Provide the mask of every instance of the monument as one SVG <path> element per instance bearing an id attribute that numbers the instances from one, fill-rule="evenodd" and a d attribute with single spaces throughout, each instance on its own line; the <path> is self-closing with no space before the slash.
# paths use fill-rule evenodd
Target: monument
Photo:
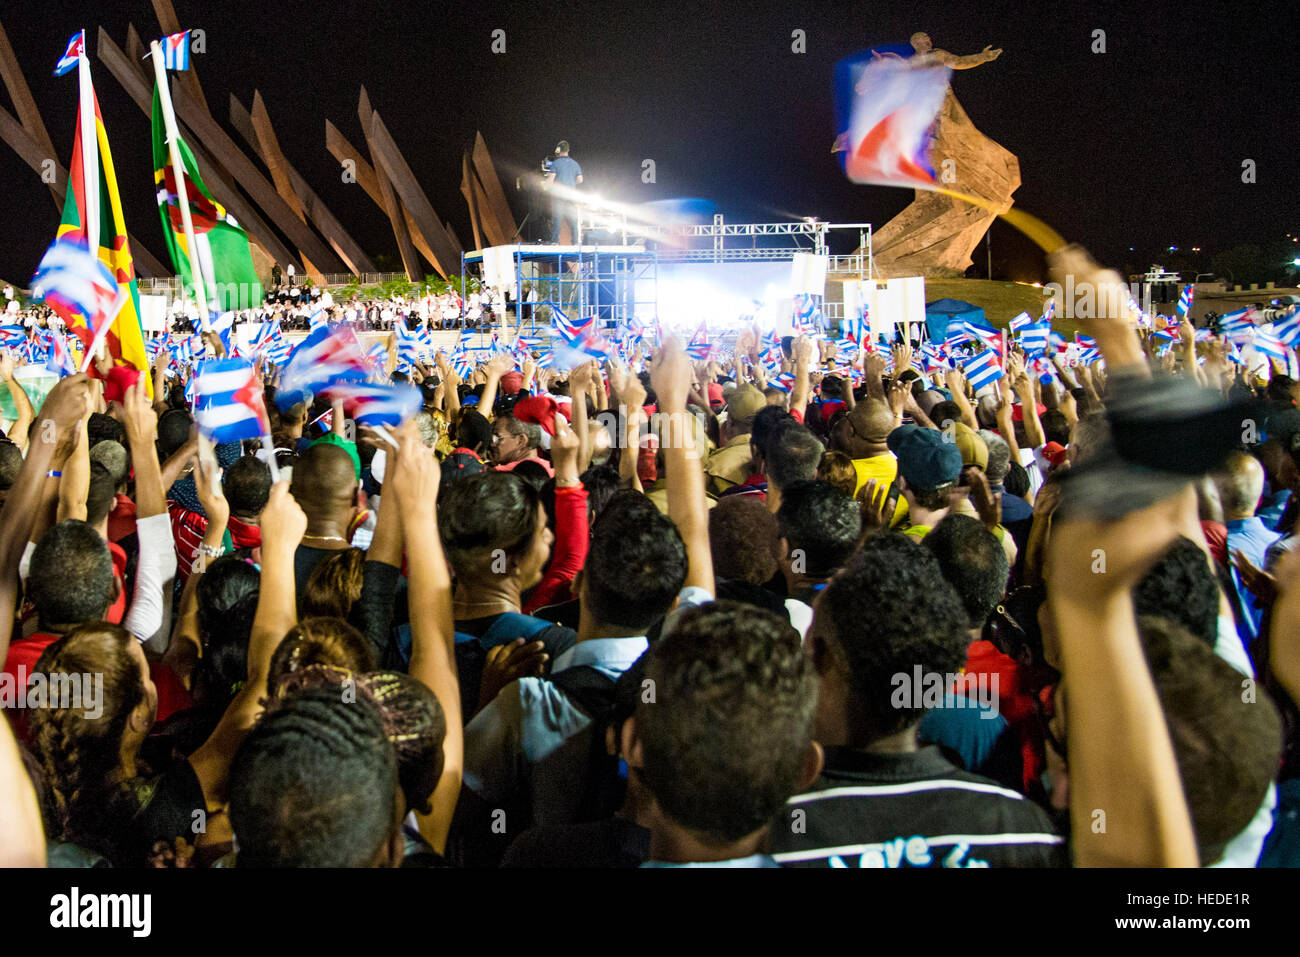
<path id="1" fill-rule="evenodd" d="M 872 253 L 875 267 L 883 278 L 920 275 L 930 278 L 960 278 L 972 263 L 972 254 L 996 217 L 1013 205 L 1012 195 L 1022 182 L 1017 157 L 976 129 L 949 87 L 931 133 L 934 141 L 931 155 L 941 187 L 986 199 L 995 212 L 934 191 L 917 189 L 912 203 L 872 234 Z M 918 67 L 940 64 L 955 70 L 970 69 L 995 60 L 1002 51 L 989 48 L 966 57 L 933 48 L 929 35 L 917 32 L 910 39 Z"/>

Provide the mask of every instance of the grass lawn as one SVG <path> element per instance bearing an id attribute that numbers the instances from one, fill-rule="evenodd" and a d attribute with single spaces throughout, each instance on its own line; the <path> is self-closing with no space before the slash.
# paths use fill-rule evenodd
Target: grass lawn
<path id="1" fill-rule="evenodd" d="M 1024 311 L 1036 320 L 1041 317 L 1046 299 L 1045 290 L 1030 285 L 1013 282 L 974 279 L 932 280 L 926 279 L 926 299 L 929 303 L 946 297 L 971 303 L 983 309 L 990 322 L 999 327 L 1005 327 L 1009 320 Z M 1067 338 L 1072 338 L 1079 327 L 1074 320 L 1062 318 L 1058 312 L 1052 327 Z"/>

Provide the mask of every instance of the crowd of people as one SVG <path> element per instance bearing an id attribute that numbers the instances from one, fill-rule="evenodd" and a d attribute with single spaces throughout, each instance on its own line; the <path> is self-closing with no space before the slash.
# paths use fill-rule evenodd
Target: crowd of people
<path id="1" fill-rule="evenodd" d="M 998 383 L 975 390 L 960 371 L 921 372 L 908 345 L 855 359 L 856 386 L 810 339 L 795 338 L 779 361 L 792 386 L 769 381 L 753 340 L 738 339 L 732 353 L 693 361 L 673 338 L 632 359 L 548 369 L 502 352 L 462 377 L 444 356 L 416 372 L 423 409 L 396 430 L 362 429 L 329 399 L 308 397 L 281 410 L 266 384 L 274 453 L 255 441 L 208 446 L 163 355 L 152 375 L 65 376 L 36 410 L 2 368 L 19 412 L 0 448 L 0 660 L 0 864 L 129 867 L 682 867 L 1293 866 L 1300 862 L 1293 728 L 1300 682 L 1299 384 L 1275 374 L 1266 387 L 1188 334 L 1168 357 L 1124 313 L 1121 280 L 1072 248 L 1054 256 L 1055 278 L 1098 291 L 1096 316 L 1079 320 L 1104 360 L 1039 376 L 1010 348 Z"/>

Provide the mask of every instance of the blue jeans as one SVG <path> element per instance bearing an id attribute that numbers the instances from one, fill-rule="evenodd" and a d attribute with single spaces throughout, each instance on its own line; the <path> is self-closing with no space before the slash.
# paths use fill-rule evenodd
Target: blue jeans
<path id="1" fill-rule="evenodd" d="M 551 243 L 558 243 L 560 239 L 562 223 L 567 221 L 570 225 L 571 237 L 570 242 L 576 245 L 578 240 L 578 228 L 573 206 L 569 203 L 558 198 L 553 201 L 552 212 L 552 224 Z"/>

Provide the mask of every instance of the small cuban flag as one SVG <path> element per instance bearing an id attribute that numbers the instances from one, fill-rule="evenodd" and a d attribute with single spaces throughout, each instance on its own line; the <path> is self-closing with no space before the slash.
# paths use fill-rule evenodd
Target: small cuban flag
<path id="1" fill-rule="evenodd" d="M 1011 319 L 1008 324 L 1009 330 L 1013 333 L 1018 333 L 1023 329 L 1033 324 L 1033 321 L 1027 312 L 1022 312 Z"/>
<path id="2" fill-rule="evenodd" d="M 963 372 L 973 390 L 977 392 L 984 387 L 995 383 L 1004 377 L 1005 373 L 1001 367 L 997 353 L 990 348 L 967 360 L 963 364 Z"/>
<path id="3" fill-rule="evenodd" d="M 968 337 L 983 342 L 985 346 L 996 349 L 1000 343 L 1000 336 L 999 331 L 985 320 L 967 319 L 964 323 L 964 330 Z"/>
<path id="4" fill-rule="evenodd" d="M 382 426 L 392 428 L 397 427 L 415 416 L 422 408 L 422 394 L 418 388 L 404 384 L 385 384 L 350 382 L 340 382 L 330 389 L 331 397 L 343 400 L 346 413 L 361 425 L 372 427 Z"/>
<path id="5" fill-rule="evenodd" d="M 180 71 L 188 70 L 190 65 L 190 30 L 163 37 L 161 44 L 165 69 Z"/>
<path id="6" fill-rule="evenodd" d="M 1272 324 L 1273 333 L 1284 343 L 1289 346 L 1294 347 L 1300 338 L 1300 311 L 1293 310 L 1283 318 L 1276 321 Z"/>
<path id="7" fill-rule="evenodd" d="M 46 366 L 48 370 L 61 377 L 76 374 L 77 367 L 64 335 L 61 331 L 55 330 L 50 333 L 49 339 L 50 343 Z"/>
<path id="8" fill-rule="evenodd" d="M 69 238 L 59 238 L 53 242 L 44 255 L 32 280 L 32 297 L 34 301 L 48 304 L 69 326 L 81 326 L 96 334 L 117 317 L 119 294 L 117 280 L 107 266 L 82 242 Z"/>
<path id="9" fill-rule="evenodd" d="M 1019 342 L 1026 355 L 1030 356 L 1045 352 L 1049 343 L 1049 337 L 1051 332 L 1050 323 L 1049 322 L 1030 323 L 1022 327 Z"/>
<path id="10" fill-rule="evenodd" d="M 215 444 L 239 441 L 270 434 L 270 427 L 264 403 L 262 384 L 251 362 L 240 358 L 206 360 L 194 377 L 194 415 L 200 431 Z"/>
<path id="11" fill-rule="evenodd" d="M 65 52 L 56 65 L 54 76 L 62 76 L 77 67 L 79 61 L 85 54 L 85 33 L 84 29 L 72 35 Z"/>
<path id="12" fill-rule="evenodd" d="M 1274 331 L 1271 325 L 1259 327 L 1256 331 L 1253 343 L 1256 352 L 1270 358 L 1285 362 L 1287 357 L 1286 348 Z"/>
<path id="13" fill-rule="evenodd" d="M 1192 306 L 1194 295 L 1194 286 L 1190 284 L 1184 286 L 1179 297 L 1176 308 L 1178 315 L 1186 317 L 1189 314 Z"/>

